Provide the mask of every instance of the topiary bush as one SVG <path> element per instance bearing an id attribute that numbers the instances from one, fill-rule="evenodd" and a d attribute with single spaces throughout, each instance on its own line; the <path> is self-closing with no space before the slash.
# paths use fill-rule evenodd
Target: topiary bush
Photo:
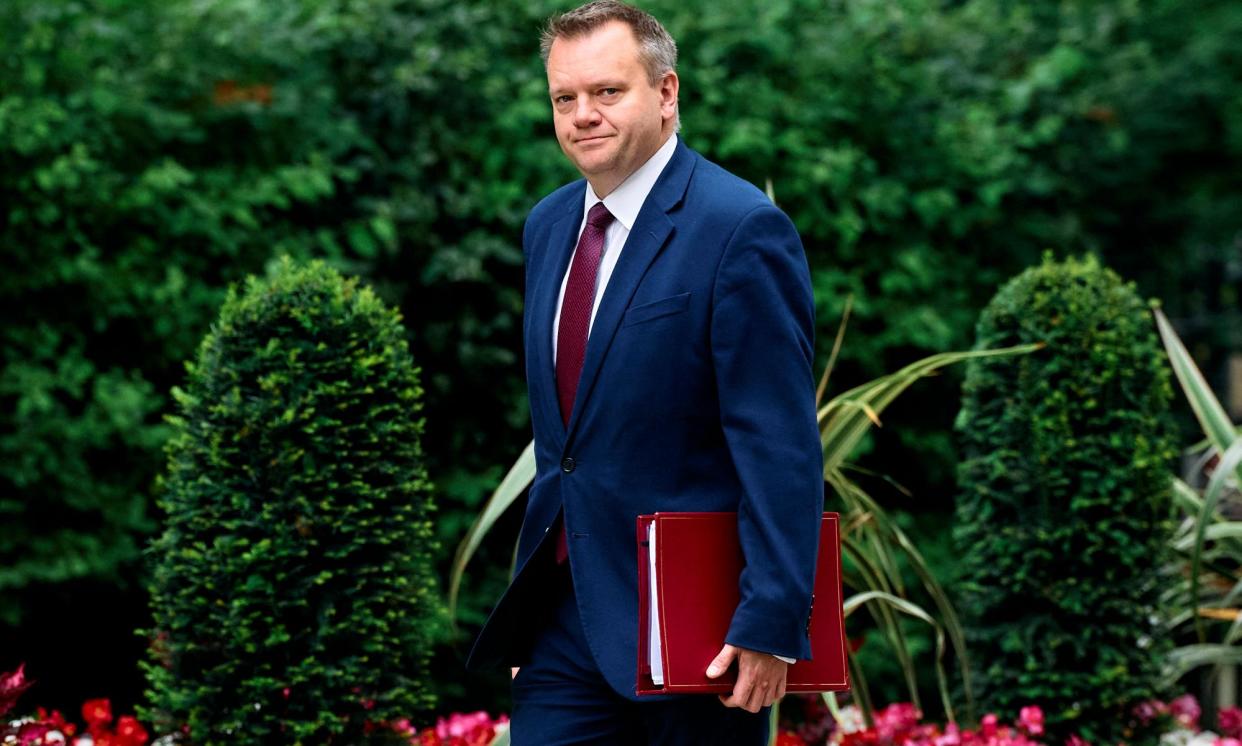
<path id="1" fill-rule="evenodd" d="M 420 445 L 422 388 L 397 313 L 354 279 L 346 279 L 320 261 L 298 266 L 285 256 L 264 279 L 248 278 L 244 292 L 231 287 L 217 322 L 203 342 L 184 389 L 173 389 L 179 412 L 167 418 L 176 432 L 166 448 L 168 474 L 161 481 L 160 506 L 167 515 L 163 532 L 147 550 L 153 569 L 151 596 L 157 646 L 144 666 L 151 709 L 139 712 L 161 732 L 188 727 L 191 743 L 382 743 L 396 733 L 367 725 L 412 717 L 433 707 L 424 682 L 433 627 L 442 617 L 430 568 L 432 503 Z"/>
<path id="2" fill-rule="evenodd" d="M 960 557 L 960 602 L 982 707 L 1009 713 L 1033 702 L 1044 707 L 1053 741 L 1075 732 L 1092 743 L 1117 743 L 1130 723 L 1130 707 L 1159 694 L 1158 667 L 1163 649 L 1159 603 L 1160 575 L 1172 526 L 1169 492 L 1171 463 L 1175 455 L 1167 414 L 1173 392 L 1166 364 L 1148 309 L 1132 287 L 1092 257 L 1056 262 L 1047 254 L 1043 262 L 1005 284 L 983 312 L 977 326 L 977 349 L 1041 342 L 1047 347 L 1027 356 L 983 359 L 968 363 L 961 410 L 956 426 L 963 450 L 954 534 Z M 1134 744 L 1141 736 L 1129 733 L 1123 740 Z"/>

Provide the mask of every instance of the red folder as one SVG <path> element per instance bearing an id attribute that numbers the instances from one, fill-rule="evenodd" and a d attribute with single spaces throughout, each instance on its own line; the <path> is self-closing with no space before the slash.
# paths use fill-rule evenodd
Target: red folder
<path id="1" fill-rule="evenodd" d="M 708 679 L 706 669 L 723 647 L 730 623 L 740 598 L 739 579 L 744 562 L 737 531 L 737 514 L 732 512 L 663 512 L 637 517 L 638 556 L 639 622 L 637 694 L 702 693 L 731 693 L 737 678 L 737 662 L 718 678 Z M 811 613 L 807 627 L 813 659 L 798 661 L 788 668 L 786 692 L 846 691 L 849 687 L 846 657 L 841 584 L 839 516 L 835 513 L 823 513 Z M 660 661 L 663 669 L 663 686 L 654 683 L 649 658 L 650 578 L 648 548 L 648 524 L 655 523 L 655 555 L 656 593 L 659 600 Z"/>

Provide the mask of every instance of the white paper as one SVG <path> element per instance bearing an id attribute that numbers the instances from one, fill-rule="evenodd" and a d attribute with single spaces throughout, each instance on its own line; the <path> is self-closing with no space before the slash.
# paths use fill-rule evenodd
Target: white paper
<path id="1" fill-rule="evenodd" d="M 660 628 L 658 621 L 659 601 L 657 589 L 656 566 L 656 540 L 655 523 L 653 520 L 648 527 L 649 591 L 649 644 L 648 653 L 652 682 L 658 686 L 663 686 L 664 682 L 662 663 Z"/>

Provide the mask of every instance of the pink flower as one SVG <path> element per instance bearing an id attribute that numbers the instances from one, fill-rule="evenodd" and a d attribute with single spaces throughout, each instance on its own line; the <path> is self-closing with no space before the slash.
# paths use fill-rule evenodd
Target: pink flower
<path id="1" fill-rule="evenodd" d="M 918 723 L 922 714 L 912 703 L 894 703 L 875 714 L 875 729 L 880 739 L 899 743 L 909 737 L 909 733 Z"/>
<path id="2" fill-rule="evenodd" d="M 1019 724 L 1030 736 L 1039 736 L 1043 734 L 1044 730 L 1044 715 L 1041 709 L 1037 706 L 1029 706 L 1021 708 L 1019 716 Z"/>
<path id="3" fill-rule="evenodd" d="M 993 713 L 988 713 L 982 719 L 980 723 L 980 735 L 986 738 L 990 738 L 997 735 L 998 721 L 997 715 Z"/>
<path id="4" fill-rule="evenodd" d="M 1134 707 L 1134 715 L 1138 720 L 1140 725 L 1146 725 L 1164 713 L 1168 712 L 1168 706 L 1157 700 L 1148 700 Z"/>
<path id="5" fill-rule="evenodd" d="M 1065 746 L 1090 746 L 1090 744 L 1076 734 L 1072 734 L 1065 742 Z"/>
<path id="6" fill-rule="evenodd" d="M 962 741 L 958 726 L 954 723 L 949 723 L 945 728 L 944 733 L 934 738 L 933 742 L 935 746 L 961 746 Z"/>
<path id="7" fill-rule="evenodd" d="M 42 722 L 26 722 L 18 727 L 16 735 L 18 744 L 31 744 L 42 743 L 42 739 L 55 729 L 50 724 Z"/>
<path id="8" fill-rule="evenodd" d="M 1214 746 L 1242 746 L 1242 742 L 1235 738 L 1226 737 L 1224 738 L 1217 738 L 1214 742 Z"/>
<path id="9" fill-rule="evenodd" d="M 20 695 L 34 683 L 33 681 L 27 682 L 24 675 L 24 662 L 13 672 L 0 674 L 0 716 L 14 706 Z"/>
<path id="10" fill-rule="evenodd" d="M 1185 694 L 1173 700 L 1169 705 L 1169 710 L 1179 724 L 1189 729 L 1197 729 L 1201 711 L 1200 707 L 1196 699 L 1191 694 Z"/>
<path id="11" fill-rule="evenodd" d="M 1218 724 L 1223 736 L 1233 738 L 1242 738 L 1242 709 L 1235 707 L 1227 707 L 1221 709 L 1218 713 Z"/>
<path id="12" fill-rule="evenodd" d="M 450 743 L 456 746 L 486 746 L 494 740 L 497 726 L 508 722 L 507 717 L 502 716 L 496 721 L 492 721 L 485 711 L 477 711 L 469 714 L 453 713 L 447 718 L 438 718 L 436 726 L 423 731 L 418 735 L 423 743 Z"/>
<path id="13" fill-rule="evenodd" d="M 403 718 L 391 723 L 392 730 L 407 736 L 414 736 L 418 733 L 407 717 Z"/>

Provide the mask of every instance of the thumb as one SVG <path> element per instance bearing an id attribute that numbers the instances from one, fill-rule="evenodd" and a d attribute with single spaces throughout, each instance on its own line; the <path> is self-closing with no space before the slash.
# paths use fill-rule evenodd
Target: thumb
<path id="1" fill-rule="evenodd" d="M 710 664 L 707 670 L 708 677 L 715 678 L 722 674 L 729 666 L 737 654 L 737 648 L 729 644 L 725 644 L 721 651 Z"/>

